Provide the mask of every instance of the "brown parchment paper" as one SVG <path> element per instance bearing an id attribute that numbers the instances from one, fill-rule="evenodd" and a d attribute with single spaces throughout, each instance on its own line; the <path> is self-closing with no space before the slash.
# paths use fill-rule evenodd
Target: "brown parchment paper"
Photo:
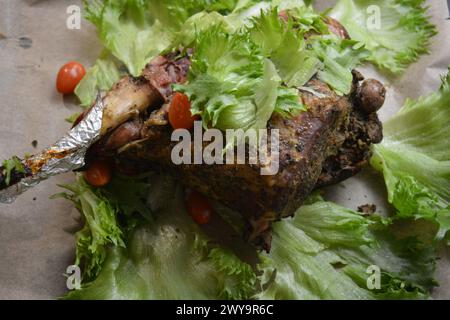
<path id="1" fill-rule="evenodd" d="M 101 49 L 94 29 L 87 21 L 82 20 L 80 31 L 66 29 L 67 7 L 71 5 L 81 5 L 81 0 L 0 0 L 0 158 L 33 153 L 54 142 L 68 130 L 69 126 L 63 119 L 78 111 L 75 98 L 64 98 L 55 91 L 55 78 L 60 66 L 70 60 L 76 60 L 88 66 L 94 62 Z M 0 205 L 0 299 L 54 299 L 66 293 L 66 279 L 63 274 L 74 258 L 74 236 L 70 233 L 79 225 L 76 221 L 77 214 L 69 202 L 61 200 L 48 200 L 49 196 L 60 191 L 57 184 L 70 182 L 74 177 L 67 173 L 45 182 L 21 196 L 13 205 Z M 401 78 L 387 79 L 372 68 L 361 68 L 365 76 L 377 78 L 384 81 L 388 88 L 388 100 L 381 112 L 381 119 L 386 120 L 398 110 L 406 97 L 414 98 L 438 89 L 440 82 L 440 74 L 445 73 L 450 62 L 450 28 L 449 11 L 445 0 L 429 0 L 430 12 L 440 32 L 433 40 L 432 53 L 410 67 Z M 380 213 L 387 213 L 392 209 L 386 202 L 386 194 L 383 179 L 369 168 L 357 176 L 326 190 L 327 198 L 354 209 L 365 203 L 375 203 Z M 439 299 L 450 299 L 450 250 L 442 249 L 437 275 L 440 287 L 433 291 L 433 297 Z M 324 10 L 335 1 L 318 0 L 315 6 Z M 39 143 L 36 150 L 32 145 L 33 139 Z"/>

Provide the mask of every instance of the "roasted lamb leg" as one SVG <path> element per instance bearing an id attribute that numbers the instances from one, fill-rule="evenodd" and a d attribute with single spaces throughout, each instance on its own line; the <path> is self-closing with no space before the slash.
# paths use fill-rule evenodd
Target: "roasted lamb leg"
<path id="1" fill-rule="evenodd" d="M 275 129 L 279 130 L 279 171 L 276 175 L 261 176 L 261 164 L 231 164 L 201 165 L 187 164 L 175 165 L 171 160 L 171 152 L 176 142 L 171 141 L 172 129 L 168 122 L 167 114 L 172 95 L 172 84 L 183 83 L 186 79 L 190 64 L 190 52 L 186 52 L 184 56 L 178 53 L 158 57 L 148 64 L 140 77 L 126 77 L 118 82 L 102 100 L 104 108 L 100 131 L 86 154 L 86 163 L 98 158 L 110 158 L 125 167 L 130 166 L 144 171 L 155 166 L 174 174 L 188 187 L 195 189 L 240 212 L 247 223 L 246 238 L 259 248 L 270 251 L 271 227 L 273 222 L 293 214 L 314 188 L 336 183 L 357 173 L 370 157 L 370 145 L 382 141 L 381 124 L 375 112 L 383 105 L 385 92 L 384 88 L 377 80 L 366 80 L 355 70 L 352 92 L 347 96 L 339 96 L 326 84 L 315 78 L 311 79 L 299 92 L 299 97 L 308 110 L 292 118 L 284 118 L 277 114 L 273 115 L 267 125 L 269 133 Z M 11 184 L 15 184 L 26 178 L 37 174 L 55 154 L 50 149 L 43 152 L 44 164 L 41 156 L 23 160 L 25 172 L 12 172 Z M 345 30 L 336 21 L 330 21 L 330 30 L 341 36 L 347 37 Z M 6 188 L 5 180 L 0 169 L 0 190 Z M 74 150 L 64 150 L 68 154 Z"/>
<path id="2" fill-rule="evenodd" d="M 99 141 L 90 154 L 88 158 L 111 157 L 126 166 L 143 167 L 147 164 L 155 165 L 175 174 L 188 187 L 198 190 L 211 198 L 215 199 L 240 212 L 248 223 L 246 237 L 258 247 L 270 250 L 270 229 L 273 222 L 287 216 L 291 216 L 315 187 L 338 182 L 358 172 L 370 157 L 370 144 L 381 142 L 381 125 L 375 112 L 367 113 L 360 103 L 363 98 L 360 88 L 373 80 L 364 81 L 361 75 L 355 71 L 352 93 L 348 96 L 339 96 L 323 82 L 313 78 L 299 93 L 299 98 L 308 107 L 308 111 L 291 118 L 284 118 L 274 113 L 267 125 L 268 132 L 278 128 L 280 141 L 279 158 L 279 172 L 271 176 L 261 176 L 261 165 L 237 164 L 224 164 L 202 165 L 188 164 L 174 165 L 171 159 L 172 148 L 178 143 L 171 141 L 172 129 L 168 122 L 168 107 L 171 97 L 169 82 L 174 83 L 184 80 L 189 60 L 186 56 L 179 61 L 171 56 L 160 57 L 148 65 L 143 75 L 165 100 L 161 108 L 147 112 L 123 124 Z M 131 137 L 128 141 L 123 137 Z"/>

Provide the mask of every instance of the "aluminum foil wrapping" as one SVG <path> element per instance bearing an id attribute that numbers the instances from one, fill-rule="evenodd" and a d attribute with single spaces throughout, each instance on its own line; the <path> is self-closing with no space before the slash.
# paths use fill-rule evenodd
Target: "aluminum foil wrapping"
<path id="1" fill-rule="evenodd" d="M 103 107 L 103 103 L 100 93 L 97 98 L 92 108 L 83 120 L 63 137 L 53 145 L 46 149 L 42 152 L 29 158 L 25 162 L 28 167 L 32 169 L 33 174 L 20 180 L 19 182 L 3 190 L 0 190 L 0 203 L 13 203 L 17 196 L 52 176 L 75 170 L 84 166 L 86 153 L 89 147 L 99 139 L 102 125 Z"/>

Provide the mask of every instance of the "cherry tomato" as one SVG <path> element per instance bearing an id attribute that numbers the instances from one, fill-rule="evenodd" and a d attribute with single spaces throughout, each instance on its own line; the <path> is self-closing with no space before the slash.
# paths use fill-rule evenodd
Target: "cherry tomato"
<path id="1" fill-rule="evenodd" d="M 72 61 L 62 66 L 58 73 L 57 77 L 56 86 L 58 91 L 63 94 L 69 94 L 73 93 L 76 87 L 81 80 L 84 76 L 86 72 L 84 67 L 80 63 Z"/>
<path id="2" fill-rule="evenodd" d="M 202 225 L 209 223 L 211 216 L 213 212 L 213 209 L 208 199 L 201 194 L 195 191 L 191 191 L 188 195 L 186 203 L 188 212 L 195 222 Z"/>
<path id="3" fill-rule="evenodd" d="M 188 130 L 192 128 L 196 117 L 192 116 L 190 109 L 191 106 L 187 96 L 182 93 L 176 92 L 173 97 L 169 109 L 169 121 L 174 129 L 188 129 Z"/>
<path id="4" fill-rule="evenodd" d="M 84 177 L 89 184 L 95 187 L 101 187 L 107 185 L 111 181 L 112 175 L 112 170 L 111 166 L 108 162 L 104 161 L 96 161 L 91 163 L 87 169 L 84 173 Z"/>

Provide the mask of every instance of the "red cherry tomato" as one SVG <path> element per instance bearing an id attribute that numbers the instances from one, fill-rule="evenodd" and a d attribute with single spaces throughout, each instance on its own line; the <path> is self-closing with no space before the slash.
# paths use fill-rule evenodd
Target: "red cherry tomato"
<path id="1" fill-rule="evenodd" d="M 76 87 L 81 80 L 84 76 L 86 72 L 84 67 L 80 63 L 72 61 L 62 66 L 58 73 L 57 77 L 56 86 L 58 91 L 63 94 L 69 94 L 73 93 Z"/>
<path id="2" fill-rule="evenodd" d="M 112 170 L 111 166 L 108 162 L 104 161 L 96 161 L 89 165 L 89 166 L 85 172 L 84 171 L 84 176 L 87 182 L 91 185 L 95 187 L 101 187 L 107 185 L 111 181 L 112 175 Z"/>
<path id="3" fill-rule="evenodd" d="M 191 191 L 188 195 L 186 203 L 188 212 L 195 222 L 202 225 L 209 223 L 211 216 L 213 212 L 213 209 L 208 199 L 201 194 L 195 191 Z"/>
<path id="4" fill-rule="evenodd" d="M 187 96 L 182 93 L 176 92 L 173 97 L 169 109 L 169 121 L 174 129 L 188 129 L 188 130 L 192 128 L 196 117 L 192 116 L 190 109 L 191 106 Z"/>

